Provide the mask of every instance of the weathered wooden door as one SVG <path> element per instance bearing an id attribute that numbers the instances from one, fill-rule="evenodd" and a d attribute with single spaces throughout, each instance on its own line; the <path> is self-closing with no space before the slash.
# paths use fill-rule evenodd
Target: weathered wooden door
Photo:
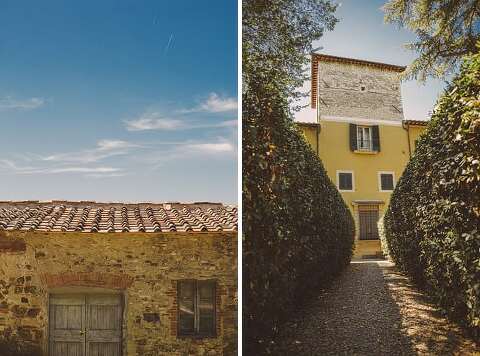
<path id="1" fill-rule="evenodd" d="M 121 296 L 117 295 L 88 295 L 86 299 L 86 323 L 87 327 L 86 336 L 86 347 L 87 351 L 86 356 L 121 356 L 122 334 L 122 313 Z"/>
<path id="2" fill-rule="evenodd" d="M 85 338 L 84 334 L 85 326 L 85 297 L 82 295 L 52 295 L 50 299 L 49 323 L 50 327 L 49 341 L 50 339 L 49 352 L 50 356 L 85 356 Z"/>
<path id="3" fill-rule="evenodd" d="M 120 295 L 109 295 L 105 294 L 97 295 L 60 295 L 52 295 L 50 299 L 50 329 L 49 356 L 121 356 L 122 342 L 122 300 Z"/>

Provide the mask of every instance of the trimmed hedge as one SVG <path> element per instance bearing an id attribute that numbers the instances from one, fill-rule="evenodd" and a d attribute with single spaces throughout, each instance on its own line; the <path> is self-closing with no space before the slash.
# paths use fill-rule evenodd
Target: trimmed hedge
<path id="1" fill-rule="evenodd" d="M 440 305 L 454 317 L 463 321 L 478 333 L 480 329 L 480 54 L 465 59 L 459 74 L 453 81 L 438 102 L 426 131 L 420 138 L 414 155 L 407 166 L 394 191 L 384 219 L 386 239 L 391 256 L 397 265 L 430 291 Z"/>
<path id="2" fill-rule="evenodd" d="M 269 352 L 268 345 L 283 319 L 291 313 L 304 294 L 317 288 L 341 271 L 350 261 L 353 247 L 354 227 L 353 218 L 338 191 L 328 177 L 321 163 L 291 119 L 286 100 L 258 84 L 256 88 L 250 88 L 243 95 L 243 235 L 244 349 L 246 354 L 257 355 Z"/>

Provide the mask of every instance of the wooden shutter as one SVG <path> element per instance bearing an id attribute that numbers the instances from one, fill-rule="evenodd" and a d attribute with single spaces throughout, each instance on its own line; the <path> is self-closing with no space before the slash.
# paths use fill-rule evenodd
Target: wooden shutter
<path id="1" fill-rule="evenodd" d="M 373 126 L 372 127 L 372 145 L 373 151 L 381 152 L 380 151 L 380 145 L 379 130 L 379 126 L 377 125 Z"/>
<path id="2" fill-rule="evenodd" d="M 193 334 L 195 331 L 195 304 L 196 300 L 195 295 L 195 281 L 178 281 L 178 288 L 177 299 L 179 311 L 178 312 L 178 331 L 180 335 L 184 335 Z"/>
<path id="3" fill-rule="evenodd" d="M 357 150 L 357 125 L 350 123 L 349 125 L 349 129 L 350 147 L 351 151 L 353 151 Z"/>
<path id="4" fill-rule="evenodd" d="M 122 324 L 122 304 L 120 295 L 107 295 L 89 295 L 86 299 L 86 323 L 87 327 L 86 336 L 86 342 L 87 356 L 94 356 L 98 355 L 107 356 L 121 356 Z"/>
<path id="5" fill-rule="evenodd" d="M 198 332 L 201 334 L 213 335 L 215 332 L 215 281 L 198 281 L 198 292 Z"/>

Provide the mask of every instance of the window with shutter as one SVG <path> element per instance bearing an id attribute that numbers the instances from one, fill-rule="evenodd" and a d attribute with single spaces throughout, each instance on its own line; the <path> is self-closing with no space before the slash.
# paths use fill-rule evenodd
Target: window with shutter
<path id="1" fill-rule="evenodd" d="M 215 306 L 216 282 L 212 281 L 184 280 L 186 281 L 178 281 L 178 335 L 183 336 L 202 337 L 215 336 L 215 330 L 216 310 Z"/>
<path id="2" fill-rule="evenodd" d="M 379 190 L 382 192 L 389 192 L 394 190 L 394 172 L 379 172 Z"/>
<path id="3" fill-rule="evenodd" d="M 358 125 L 350 124 L 350 150 L 357 152 L 380 152 L 380 148 L 379 127 L 375 125 L 373 126 L 362 125 Z"/>
<path id="4" fill-rule="evenodd" d="M 351 171 L 337 171 L 337 186 L 340 191 L 350 192 L 354 191 L 354 183 L 353 172 Z"/>

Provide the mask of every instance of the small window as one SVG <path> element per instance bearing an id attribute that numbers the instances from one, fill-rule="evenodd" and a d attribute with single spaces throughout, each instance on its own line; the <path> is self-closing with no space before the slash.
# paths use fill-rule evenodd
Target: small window
<path id="1" fill-rule="evenodd" d="M 215 305 L 216 285 L 215 281 L 206 281 L 187 280 L 183 281 L 179 281 L 177 293 L 178 301 L 178 335 L 183 336 L 204 337 L 215 336 L 215 328 L 216 310 Z"/>
<path id="2" fill-rule="evenodd" d="M 353 172 L 339 171 L 337 173 L 337 177 L 338 189 L 341 191 L 352 191 L 354 190 L 353 179 Z"/>
<path id="3" fill-rule="evenodd" d="M 357 126 L 357 144 L 358 150 L 371 151 L 373 146 L 372 143 L 372 132 L 371 127 L 365 126 Z"/>
<path id="4" fill-rule="evenodd" d="M 393 172 L 379 172 L 379 177 L 380 191 L 393 191 L 394 189 L 394 176 Z"/>

